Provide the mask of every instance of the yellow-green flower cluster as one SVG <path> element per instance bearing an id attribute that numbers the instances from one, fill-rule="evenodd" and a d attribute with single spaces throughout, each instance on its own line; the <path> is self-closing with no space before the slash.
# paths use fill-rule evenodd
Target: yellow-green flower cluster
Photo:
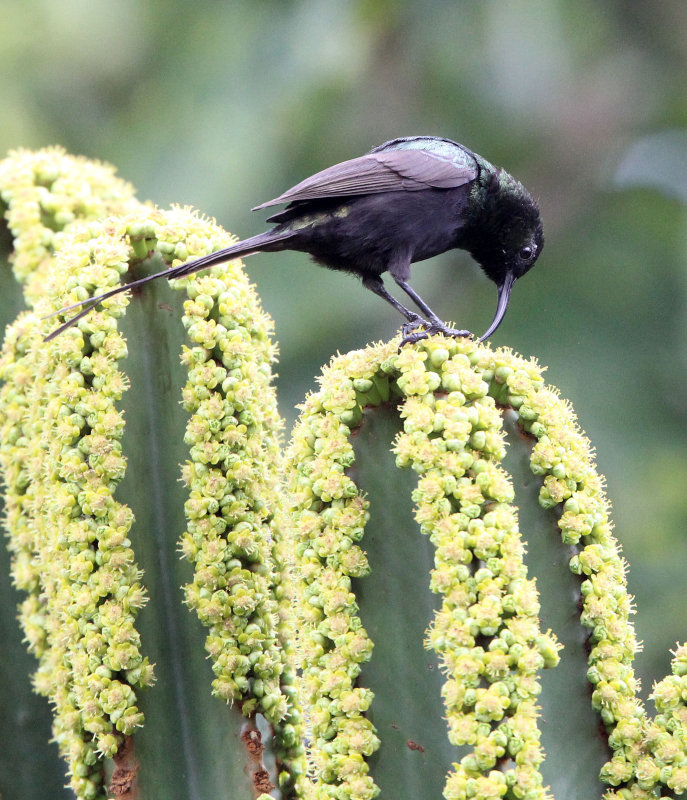
<path id="1" fill-rule="evenodd" d="M 113 756 L 123 739 L 143 723 L 133 688 L 152 683 L 152 668 L 141 654 L 134 619 L 146 599 L 128 535 L 133 519 L 130 510 L 116 501 L 112 493 L 124 474 L 125 461 L 120 448 L 124 422 L 116 406 L 127 384 L 116 363 L 126 355 L 126 347 L 108 314 L 94 315 L 83 328 L 67 331 L 57 342 L 42 342 L 47 326 L 31 314 L 22 314 L 6 333 L 0 366 L 3 385 L 0 394 L 0 462 L 6 487 L 7 526 L 13 559 L 12 572 L 15 585 L 28 594 L 21 607 L 21 619 L 29 646 L 39 660 L 34 686 L 55 705 L 54 736 L 69 765 L 72 787 L 79 798 L 102 797 L 102 756 Z M 64 233 L 52 267 L 67 283 L 66 272 L 80 273 L 89 271 L 88 243 L 99 223 L 88 223 Z M 110 246 L 104 246 L 95 270 L 116 271 L 123 257 L 122 231 L 102 224 L 98 233 Z M 60 284 L 61 280 L 47 281 L 48 286 Z"/>
<path id="2" fill-rule="evenodd" d="M 546 797 L 538 768 L 542 758 L 537 725 L 538 670 L 558 662 L 556 639 L 539 631 L 537 590 L 525 571 L 511 485 L 497 464 L 504 452 L 500 415 L 489 392 L 493 372 L 480 363 L 489 352 L 473 343 L 435 338 L 397 354 L 393 344 L 339 356 L 323 374 L 321 390 L 307 399 L 289 451 L 291 491 L 296 517 L 296 565 L 301 584 L 296 591 L 302 623 L 299 658 L 309 726 L 311 783 L 303 791 L 305 797 L 372 798 L 377 791 L 364 760 L 378 747 L 374 729 L 365 714 L 372 700 L 370 691 L 356 684 L 363 662 L 370 657 L 372 646 L 362 626 L 350 580 L 367 574 L 367 561 L 359 545 L 367 515 L 365 502 L 346 471 L 354 461 L 349 429 L 361 419 L 363 407 L 401 397 L 404 429 L 396 444 L 398 466 L 411 466 L 421 477 L 416 491 L 417 519 L 437 548 L 431 588 L 445 597 L 428 637 L 428 645 L 437 651 L 447 675 L 444 691 L 451 742 L 474 747 L 447 779 L 446 798 L 511 796 Z M 513 760 L 511 769 L 501 768 L 504 758 Z"/>
<path id="3" fill-rule="evenodd" d="M 58 323 L 37 318 L 117 284 L 132 263 L 156 251 L 169 262 L 203 254 L 230 244 L 231 238 L 215 225 L 181 208 L 166 212 L 129 200 L 127 185 L 113 178 L 110 169 L 52 151 L 18 155 L 15 173 L 4 163 L 0 188 L 17 241 L 16 266 L 31 285 L 26 293 L 37 314 L 23 314 L 7 333 L 0 371 L 4 384 L 0 398 L 1 460 L 6 486 L 14 581 L 27 595 L 21 618 L 31 647 L 41 661 L 35 685 L 55 703 L 55 737 L 69 763 L 72 785 L 79 798 L 102 797 L 102 755 L 113 756 L 125 736 L 142 723 L 133 688 L 152 682 L 152 668 L 141 655 L 133 618 L 145 600 L 128 535 L 134 517 L 112 495 L 126 468 L 120 445 L 124 422 L 117 405 L 128 382 L 115 364 L 128 353 L 115 323 L 130 300 L 126 293 L 112 298 L 48 344 L 41 338 Z M 211 630 L 207 643 L 216 675 L 214 690 L 226 700 L 238 700 L 245 715 L 261 711 L 276 729 L 281 783 L 286 787 L 303 769 L 299 716 L 291 699 L 293 676 L 280 647 L 277 597 L 281 591 L 270 530 L 276 510 L 280 424 L 271 379 L 271 326 L 237 262 L 177 284 L 188 289 L 184 321 L 190 342 L 182 357 L 190 373 L 183 400 L 192 413 L 186 436 L 192 456 L 184 471 L 190 492 L 186 505 L 189 527 L 181 546 L 197 568 L 192 585 L 187 587 L 188 600 Z M 97 222 L 87 218 L 113 209 L 123 214 Z"/>
<path id="4" fill-rule="evenodd" d="M 111 166 L 86 159 L 69 155 L 59 146 L 36 151 L 16 150 L 0 163 L 0 199 L 7 208 L 6 218 L 15 241 L 14 274 L 23 285 L 27 301 L 33 304 L 44 292 L 44 283 L 51 270 L 53 255 L 58 248 L 61 233 L 68 230 L 73 224 L 132 212 L 138 204 L 134 199 L 132 186 L 116 176 Z"/>
<path id="5" fill-rule="evenodd" d="M 582 577 L 581 590 L 582 600 L 581 623 L 590 629 L 589 679 L 593 687 L 592 704 L 607 727 L 613 758 L 602 768 L 601 779 L 617 788 L 604 795 L 609 800 L 658 797 L 662 786 L 678 794 L 687 790 L 687 686 L 685 680 L 685 646 L 678 648 L 673 661 L 673 674 L 654 687 L 653 697 L 659 714 L 654 721 L 649 720 L 637 695 L 638 685 L 631 664 L 638 647 L 630 618 L 632 603 L 626 587 L 624 561 L 612 533 L 602 479 L 596 472 L 589 442 L 580 432 L 571 408 L 541 382 L 539 375 L 529 363 L 509 355 L 508 361 L 497 358 L 493 393 L 518 411 L 521 425 L 537 438 L 531 457 L 531 470 L 543 479 L 539 502 L 545 508 L 559 507 L 560 511 L 559 526 L 563 542 L 578 548 L 570 561 L 570 569 Z"/>
<path id="6" fill-rule="evenodd" d="M 395 445 L 398 466 L 411 466 L 420 476 L 414 497 L 418 523 L 437 549 L 430 588 L 444 597 L 427 637 L 427 645 L 436 651 L 447 676 L 443 691 L 451 743 L 472 748 L 447 778 L 445 798 L 548 798 L 539 770 L 543 756 L 537 724 L 538 671 L 558 662 L 558 645 L 553 635 L 539 630 L 539 600 L 534 582 L 527 577 L 511 482 L 499 465 L 504 453 L 503 408 L 515 409 L 521 426 L 534 438 L 530 468 L 542 481 L 539 499 L 543 509 L 556 509 L 562 542 L 575 548 L 569 568 L 581 577 L 582 623 L 590 628 L 589 678 L 594 688 L 592 703 L 607 726 L 614 757 L 602 770 L 602 779 L 616 787 L 607 798 L 655 797 L 662 786 L 679 793 L 687 786 L 685 683 L 687 657 L 682 646 L 674 656 L 673 675 L 656 685 L 653 695 L 660 715 L 650 723 L 637 696 L 631 661 L 638 647 L 630 620 L 631 602 L 624 581 L 625 566 L 609 525 L 607 503 L 588 442 L 579 430 L 570 407 L 545 385 L 539 367 L 506 351 L 494 351 L 471 342 L 432 338 L 397 354 L 387 345 L 341 356 L 324 372 L 321 390 L 307 399 L 288 454 L 290 488 L 296 521 L 296 598 L 301 624 L 299 660 L 311 739 L 309 762 L 312 777 L 302 791 L 305 797 L 373 797 L 376 790 L 363 759 L 377 746 L 367 715 L 371 694 L 355 682 L 372 648 L 362 626 L 350 579 L 367 573 L 367 561 L 359 545 L 367 515 L 365 502 L 347 473 L 354 460 L 349 431 L 362 419 L 362 407 L 400 397 L 404 428 Z"/>
<path id="7" fill-rule="evenodd" d="M 187 285 L 183 322 L 189 341 L 181 358 L 188 370 L 188 380 L 183 391 L 184 407 L 191 413 L 185 437 L 191 456 L 183 471 L 190 493 L 185 505 L 188 528 L 181 541 L 182 552 L 195 566 L 193 582 L 185 587 L 187 601 L 210 630 L 205 644 L 214 664 L 213 692 L 228 702 L 237 701 L 245 715 L 262 712 L 276 729 L 282 756 L 288 756 L 290 767 L 281 780 L 291 780 L 299 773 L 298 758 L 302 748 L 299 716 L 291 699 L 292 672 L 287 667 L 279 635 L 277 597 L 280 593 L 271 528 L 276 511 L 280 421 L 271 380 L 271 364 L 276 355 L 270 339 L 272 323 L 263 310 L 237 261 L 198 276 Z M 188 238 L 183 258 L 198 256 L 211 249 Z M 180 240 L 177 231 L 159 230 L 157 236 L 160 247 Z M 215 241 L 212 250 L 229 244 Z"/>
<path id="8" fill-rule="evenodd" d="M 401 412 L 405 426 L 395 445 L 398 466 L 410 466 L 420 475 L 415 493 L 416 518 L 436 549 L 430 589 L 444 596 L 425 643 L 438 654 L 446 676 L 443 691 L 451 743 L 472 748 L 448 776 L 444 796 L 449 800 L 506 797 L 548 798 L 539 770 L 543 758 L 538 727 L 536 698 L 540 691 L 538 671 L 558 663 L 558 644 L 551 633 L 542 633 L 539 627 L 539 600 L 534 580 L 528 579 L 511 482 L 499 465 L 505 453 L 501 415 L 489 391 L 493 373 L 489 351 L 471 342 L 433 339 L 414 349 L 405 349 L 396 360 L 398 385 L 406 396 Z"/>
<path id="9" fill-rule="evenodd" d="M 365 714 L 372 699 L 372 692 L 356 684 L 363 664 L 371 657 L 372 644 L 361 622 L 351 581 L 369 573 L 367 558 L 359 545 L 367 518 L 367 504 L 346 471 L 354 461 L 350 427 L 359 421 L 363 404 L 389 398 L 389 382 L 380 365 L 396 350 L 392 344 L 379 348 L 350 353 L 335 360 L 323 373 L 321 391 L 308 397 L 287 454 L 289 491 L 291 496 L 296 582 L 292 591 L 299 623 L 298 657 L 303 708 L 307 710 L 309 779 L 299 785 L 299 796 L 321 800 L 368 800 L 378 794 L 365 759 L 379 747 L 375 729 Z"/>

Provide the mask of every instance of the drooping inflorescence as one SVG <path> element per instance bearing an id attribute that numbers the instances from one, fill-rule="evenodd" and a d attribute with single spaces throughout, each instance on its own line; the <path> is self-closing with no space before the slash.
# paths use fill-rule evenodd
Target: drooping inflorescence
<path id="1" fill-rule="evenodd" d="M 146 597 L 129 534 L 134 522 L 132 511 L 114 498 L 127 466 L 121 445 L 124 423 L 120 403 L 129 381 L 120 367 L 129 350 L 116 325 L 130 299 L 127 294 L 113 298 L 52 341 L 42 341 L 56 320 L 40 317 L 117 283 L 130 266 L 156 252 L 170 261 L 216 249 L 232 238 L 214 224 L 184 209 L 164 211 L 136 202 L 110 169 L 51 150 L 36 154 L 20 153 L 2 163 L 0 192 L 16 242 L 15 266 L 35 313 L 25 312 L 7 330 L 0 366 L 1 464 L 6 491 L 7 520 L 15 586 L 27 594 L 20 613 L 26 637 L 39 662 L 34 684 L 55 706 L 54 736 L 69 765 L 72 787 L 79 798 L 103 797 L 103 757 L 114 757 L 126 737 L 143 723 L 136 691 L 153 683 L 153 669 L 144 654 L 134 620 Z M 299 774 L 299 718 L 288 686 L 292 681 L 280 637 L 279 578 L 271 526 L 277 513 L 280 420 L 270 376 L 276 350 L 270 340 L 271 324 L 238 263 L 231 263 L 199 278 L 176 283 L 188 292 L 183 321 L 189 341 L 181 357 L 189 374 L 182 401 L 190 414 L 186 435 L 190 459 L 182 471 L 189 491 L 185 506 L 188 525 L 181 548 L 194 566 L 194 579 L 186 588 L 187 602 L 210 629 L 206 643 L 215 671 L 214 692 L 226 702 L 236 703 L 247 717 L 261 712 L 274 728 L 284 788 Z M 181 532 L 171 532 L 170 547 Z"/>
<path id="2" fill-rule="evenodd" d="M 398 466 L 412 468 L 418 475 L 415 518 L 436 549 L 430 586 L 444 599 L 428 630 L 426 645 L 437 653 L 445 676 L 443 693 L 449 741 L 472 749 L 446 778 L 446 800 L 504 797 L 548 798 L 539 769 L 544 757 L 538 726 L 539 670 L 559 663 L 559 646 L 553 634 L 540 631 L 538 592 L 523 563 L 524 548 L 512 483 L 500 464 L 505 453 L 502 412 L 514 408 L 523 431 L 532 436 L 531 471 L 541 479 L 539 502 L 543 509 L 556 509 L 562 542 L 575 546 L 569 569 L 581 577 L 581 624 L 590 629 L 589 679 L 593 686 L 592 704 L 607 727 L 612 756 L 602 771 L 601 779 L 615 787 L 607 798 L 653 797 L 659 785 L 682 791 L 685 769 L 682 647 L 677 652 L 672 675 L 653 690 L 661 716 L 650 722 L 638 697 L 631 661 L 637 649 L 625 579 L 625 566 L 608 520 L 608 505 L 587 439 L 581 434 L 570 406 L 544 383 L 538 365 L 506 351 L 438 337 L 397 354 L 392 343 L 340 356 L 323 372 L 321 389 L 307 399 L 289 453 L 291 488 L 296 515 L 295 540 L 297 562 L 302 684 L 310 734 L 309 761 L 314 776 L 310 791 L 318 797 L 374 797 L 377 790 L 366 759 L 376 749 L 376 733 L 364 712 L 375 704 L 365 685 L 364 661 L 374 656 L 350 581 L 367 573 L 364 533 L 368 502 L 346 473 L 354 465 L 349 433 L 363 420 L 363 408 L 390 401 L 397 405 L 404 427 L 394 445 Z M 339 701 L 341 689 L 356 699 L 354 715 Z"/>

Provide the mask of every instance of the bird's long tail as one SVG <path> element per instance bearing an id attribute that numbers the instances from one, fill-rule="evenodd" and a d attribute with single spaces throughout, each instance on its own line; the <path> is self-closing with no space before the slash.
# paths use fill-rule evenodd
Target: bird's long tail
<path id="1" fill-rule="evenodd" d="M 47 335 L 44 340 L 48 341 L 56 337 L 86 315 L 101 302 L 117 294 L 143 285 L 164 276 L 169 280 L 186 276 L 229 260 L 248 256 L 257 252 L 283 249 L 287 240 L 293 236 L 291 232 L 274 229 L 233 244 L 228 247 L 187 263 L 155 273 L 116 287 L 106 292 L 60 309 L 47 317 L 51 317 L 83 306 L 81 311 Z"/>

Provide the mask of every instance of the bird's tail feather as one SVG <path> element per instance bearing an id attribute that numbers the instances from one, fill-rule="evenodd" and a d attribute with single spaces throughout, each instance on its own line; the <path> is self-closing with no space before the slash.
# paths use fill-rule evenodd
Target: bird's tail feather
<path id="1" fill-rule="evenodd" d="M 164 276 L 169 280 L 186 276 L 229 260 L 248 256 L 263 250 L 282 249 L 284 242 L 294 235 L 288 231 L 283 233 L 272 230 L 238 242 L 228 247 L 171 269 L 166 269 L 119 286 L 101 294 L 62 308 L 46 317 L 47 318 L 84 306 L 80 312 L 47 335 L 44 340 L 49 341 L 70 327 L 87 314 L 101 302 L 117 294 L 143 285 Z"/>

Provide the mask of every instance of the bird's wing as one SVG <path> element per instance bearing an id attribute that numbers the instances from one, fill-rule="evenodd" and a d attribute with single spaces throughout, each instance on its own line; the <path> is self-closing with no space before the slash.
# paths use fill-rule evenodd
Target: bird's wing
<path id="1" fill-rule="evenodd" d="M 476 163 L 471 158 L 472 164 L 459 163 L 443 154 L 420 150 L 401 149 L 372 153 L 334 165 L 306 179 L 276 198 L 257 206 L 253 210 L 288 202 L 397 191 L 411 191 L 432 188 L 454 188 L 465 184 L 477 178 L 478 171 Z"/>

